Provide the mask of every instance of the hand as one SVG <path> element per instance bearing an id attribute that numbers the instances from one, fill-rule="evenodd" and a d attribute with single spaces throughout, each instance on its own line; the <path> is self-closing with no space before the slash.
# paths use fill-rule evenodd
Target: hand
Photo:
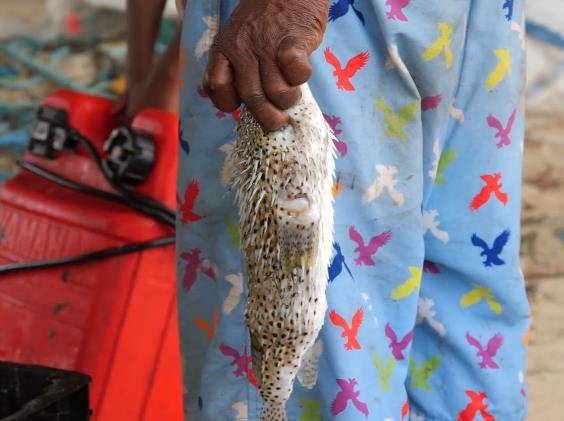
<path id="1" fill-rule="evenodd" d="M 238 108 L 242 101 L 265 131 L 275 131 L 288 123 L 288 114 L 284 111 L 299 101 L 301 94 L 299 86 L 307 81 L 313 72 L 309 56 L 321 44 L 328 16 L 329 0 L 241 0 L 232 14 L 220 30 L 211 49 L 203 86 L 215 106 L 224 112 L 231 112 Z"/>

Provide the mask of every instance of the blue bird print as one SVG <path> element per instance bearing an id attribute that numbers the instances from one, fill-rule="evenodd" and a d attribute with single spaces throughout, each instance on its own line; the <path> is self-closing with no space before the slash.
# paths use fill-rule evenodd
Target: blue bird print
<path id="1" fill-rule="evenodd" d="M 332 4 L 329 10 L 329 22 L 334 21 L 348 13 L 350 7 L 361 21 L 364 26 L 365 22 L 363 14 L 357 9 L 355 8 L 354 4 L 354 0 L 338 0 L 337 2 Z"/>
<path id="2" fill-rule="evenodd" d="M 342 252 L 339 244 L 335 242 L 333 246 L 337 254 L 334 257 L 329 267 L 329 282 L 333 282 L 341 273 L 344 266 L 347 271 L 353 280 L 355 280 L 347 264 L 346 263 L 345 258 Z"/>
<path id="3" fill-rule="evenodd" d="M 502 7 L 503 9 L 507 9 L 507 14 L 506 12 L 505 18 L 509 21 L 513 20 L 512 19 L 513 12 L 514 0 L 505 0 L 505 1 Z"/>
<path id="4" fill-rule="evenodd" d="M 510 230 L 506 229 L 495 239 L 492 247 L 490 248 L 486 242 L 474 233 L 471 238 L 471 241 L 473 245 L 482 249 L 480 256 L 485 256 L 486 260 L 482 262 L 484 266 L 489 267 L 493 265 L 499 266 L 500 265 L 504 265 L 505 261 L 498 257 L 507 243 L 510 235 Z"/>
<path id="5" fill-rule="evenodd" d="M 183 131 L 180 122 L 179 123 L 179 127 L 178 132 L 179 142 L 180 146 L 182 149 L 186 154 L 187 155 L 189 155 L 190 151 L 190 147 L 188 141 L 183 138 Z"/>

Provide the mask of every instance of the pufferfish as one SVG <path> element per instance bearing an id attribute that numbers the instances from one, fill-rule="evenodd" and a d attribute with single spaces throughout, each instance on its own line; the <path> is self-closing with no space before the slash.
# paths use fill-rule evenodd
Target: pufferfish
<path id="1" fill-rule="evenodd" d="M 238 136 L 231 158 L 233 167 L 232 186 L 235 190 L 239 213 L 241 247 L 245 260 L 248 278 L 248 297 L 245 312 L 245 321 L 250 333 L 252 352 L 252 364 L 263 401 L 261 421 L 287 421 L 285 405 L 291 394 L 294 381 L 300 369 L 308 371 L 308 356 L 313 354 L 315 341 L 324 321 L 327 305 L 325 293 L 333 240 L 333 217 L 332 188 L 335 166 L 334 136 L 308 86 L 303 84 L 301 101 L 288 110 L 289 124 L 277 132 L 265 133 L 248 111 L 243 110 L 237 132 Z M 299 377 L 305 387 L 313 388 L 315 380 Z"/>

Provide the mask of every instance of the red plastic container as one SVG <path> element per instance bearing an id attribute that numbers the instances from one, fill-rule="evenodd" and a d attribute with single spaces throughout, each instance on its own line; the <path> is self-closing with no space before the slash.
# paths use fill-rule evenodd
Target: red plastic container
<path id="1" fill-rule="evenodd" d="M 43 365 L 87 373 L 92 377 L 91 404 L 96 420 L 182 420 L 182 387 L 176 311 L 174 247 L 168 246 L 81 265 L 5 275 L 0 276 L 0 360 Z M 171 234 L 169 228 L 124 206 L 97 199 L 59 186 L 26 171 L 21 171 L 19 175 L 0 187 L 0 263 L 32 261 L 79 254 Z M 175 206 L 178 116 L 159 110 L 147 110 L 139 115 L 132 126 L 152 133 L 157 147 L 156 162 L 148 179 L 137 190 L 171 206 Z M 61 90 L 48 97 L 43 103 L 68 111 L 68 123 L 94 142 L 101 153 L 103 144 L 116 124 L 112 112 L 113 103 L 107 99 Z M 85 151 L 78 153 L 66 152 L 52 161 L 27 154 L 26 159 L 67 178 L 100 188 L 111 190 Z"/>

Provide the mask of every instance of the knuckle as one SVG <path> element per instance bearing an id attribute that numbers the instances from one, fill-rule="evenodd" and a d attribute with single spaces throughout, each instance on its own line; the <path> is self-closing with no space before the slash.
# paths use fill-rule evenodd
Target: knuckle
<path id="1" fill-rule="evenodd" d="M 249 108 L 259 111 L 264 109 L 266 105 L 266 100 L 265 96 L 261 93 L 257 92 L 250 92 L 242 95 L 242 99 Z"/>

